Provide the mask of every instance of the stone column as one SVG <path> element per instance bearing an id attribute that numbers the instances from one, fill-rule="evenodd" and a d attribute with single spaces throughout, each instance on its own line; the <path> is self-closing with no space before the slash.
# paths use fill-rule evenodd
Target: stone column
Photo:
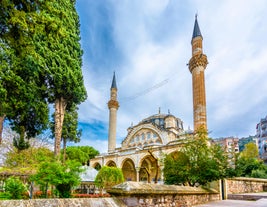
<path id="1" fill-rule="evenodd" d="M 139 177 L 140 173 L 139 175 L 140 171 L 140 168 L 138 167 L 136 167 L 136 180 L 138 183 L 140 178 Z"/>

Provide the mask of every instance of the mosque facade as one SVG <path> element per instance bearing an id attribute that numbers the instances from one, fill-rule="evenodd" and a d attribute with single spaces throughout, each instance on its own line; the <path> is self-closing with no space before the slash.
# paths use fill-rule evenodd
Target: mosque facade
<path id="1" fill-rule="evenodd" d="M 98 169 L 104 166 L 112 166 L 121 168 L 126 181 L 158 182 L 163 180 L 163 160 L 165 155 L 178 151 L 182 146 L 186 138 L 188 133 L 193 133 L 193 130 L 184 130 L 183 124 L 182 120 L 169 113 L 165 114 L 160 112 L 142 120 L 137 125 L 131 126 L 127 129 L 127 135 L 122 142 L 121 146 L 116 149 L 116 135 L 117 111 L 119 108 L 119 103 L 117 99 L 117 89 L 115 73 L 114 72 L 110 93 L 110 101 L 108 102 L 109 116 L 108 152 L 101 154 L 93 159 L 90 160 L 90 166 Z M 192 77 L 194 130 L 196 130 L 202 126 L 207 130 L 206 104 L 205 87 L 205 76 L 204 71 L 208 63 L 207 56 L 203 54 L 202 43 L 203 38 L 202 37 L 196 15 L 194 26 L 192 39 L 191 43 L 192 47 L 192 56 L 188 64 Z"/>

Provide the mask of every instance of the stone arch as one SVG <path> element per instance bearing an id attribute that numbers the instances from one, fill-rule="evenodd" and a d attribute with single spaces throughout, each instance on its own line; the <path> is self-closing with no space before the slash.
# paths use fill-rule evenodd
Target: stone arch
<path id="1" fill-rule="evenodd" d="M 106 164 L 106 166 L 111 167 L 117 167 L 116 163 L 112 160 L 109 160 Z"/>
<path id="2" fill-rule="evenodd" d="M 138 135 L 141 130 L 148 130 L 154 134 L 158 135 L 157 136 L 161 141 L 161 143 L 164 143 L 161 130 L 154 126 L 154 125 L 150 123 L 148 124 L 142 124 L 134 128 L 128 133 L 127 137 L 123 140 L 122 144 L 122 148 L 126 148 L 132 143 L 130 142 L 132 138 L 134 138 L 137 133 Z M 151 141 L 154 142 L 154 141 L 155 140 Z"/>
<path id="3" fill-rule="evenodd" d="M 158 180 L 157 181 L 160 179 L 161 170 L 160 169 L 158 161 L 150 155 L 146 155 L 143 159 L 141 159 L 140 163 L 139 180 L 141 181 L 150 183 L 155 181 L 156 177 L 157 177 Z"/>
<path id="4" fill-rule="evenodd" d="M 121 167 L 124 177 L 125 181 L 136 181 L 137 173 L 135 167 L 135 165 L 132 159 L 128 158 L 125 158 L 127 159 L 123 160 L 122 165 L 121 164 L 122 168 Z"/>
<path id="5" fill-rule="evenodd" d="M 102 166 L 101 166 L 99 162 L 95 162 L 97 163 L 94 163 L 92 167 L 96 169 L 96 170 L 100 170 Z"/>

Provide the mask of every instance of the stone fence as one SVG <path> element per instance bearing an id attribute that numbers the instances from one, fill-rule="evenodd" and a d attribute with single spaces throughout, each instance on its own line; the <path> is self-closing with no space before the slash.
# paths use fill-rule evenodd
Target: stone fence
<path id="1" fill-rule="evenodd" d="M 226 194 L 230 194 L 247 193 L 254 193 L 266 191 L 267 189 L 265 189 L 267 186 L 267 179 L 250 178 L 242 177 L 237 177 L 239 178 L 234 178 L 225 180 L 225 190 Z"/>
<path id="2" fill-rule="evenodd" d="M 169 206 L 178 207 L 190 207 L 198 204 L 202 204 L 211 201 L 219 200 L 220 198 L 219 194 L 217 191 L 210 189 L 204 189 L 200 187 L 179 186 L 173 185 L 166 185 L 154 184 L 135 182 L 126 182 L 112 188 L 107 192 L 109 193 L 125 203 L 127 207 L 165 207 Z"/>
<path id="3" fill-rule="evenodd" d="M 108 197 L 109 198 L 81 198 L 61 199 L 41 199 L 21 200 L 0 200 L 0 207 L 127 207 L 127 206 L 117 199 Z"/>
<path id="4" fill-rule="evenodd" d="M 204 189 L 200 187 L 178 186 L 170 185 L 152 184 L 136 182 L 127 182 L 120 184 L 107 191 L 113 196 L 108 198 L 96 198 L 64 199 L 43 199 L 21 200 L 10 200 L 0 201 L 0 207 L 168 207 L 190 207 L 199 204 L 206 203 L 210 201 L 219 200 L 220 197 L 218 192 L 214 190 L 209 189 Z"/>

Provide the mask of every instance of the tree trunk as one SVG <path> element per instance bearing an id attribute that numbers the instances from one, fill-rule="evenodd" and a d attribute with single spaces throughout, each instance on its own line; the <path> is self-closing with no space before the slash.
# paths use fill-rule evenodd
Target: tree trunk
<path id="1" fill-rule="evenodd" d="M 65 138 L 63 138 L 63 165 L 65 163 L 66 159 L 66 147 L 67 139 Z"/>
<path id="2" fill-rule="evenodd" d="M 1 116 L 0 117 L 0 144 L 2 144 L 2 140 L 3 126 L 5 118 L 5 114 Z"/>
<path id="3" fill-rule="evenodd" d="M 59 157 L 60 151 L 61 137 L 62 133 L 62 129 L 63 125 L 64 117 L 66 106 L 66 100 L 62 97 L 55 100 L 55 117 L 54 115 L 55 123 L 55 138 L 54 151 L 54 155 Z"/>

